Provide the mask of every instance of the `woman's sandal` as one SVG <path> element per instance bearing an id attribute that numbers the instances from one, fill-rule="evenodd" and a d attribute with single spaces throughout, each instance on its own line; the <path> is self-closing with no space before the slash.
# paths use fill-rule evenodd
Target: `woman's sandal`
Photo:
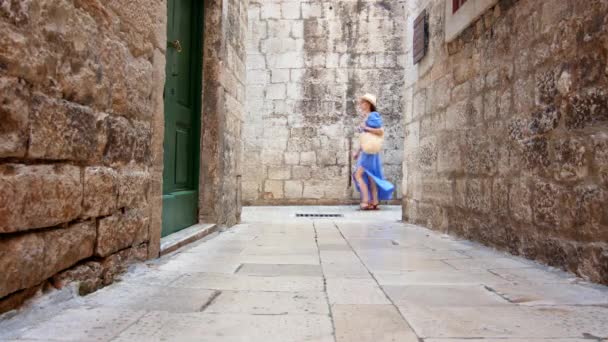
<path id="1" fill-rule="evenodd" d="M 380 210 L 379 205 L 379 203 L 375 204 L 370 204 L 371 208 L 370 210 Z"/>
<path id="2" fill-rule="evenodd" d="M 373 205 L 366 203 L 361 203 L 360 206 L 359 210 L 362 211 L 367 211 L 374 210 L 373 207 Z"/>

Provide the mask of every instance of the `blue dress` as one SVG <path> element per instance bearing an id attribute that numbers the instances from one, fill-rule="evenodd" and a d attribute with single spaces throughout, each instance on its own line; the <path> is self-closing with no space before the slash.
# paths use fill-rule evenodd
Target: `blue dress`
<path id="1" fill-rule="evenodd" d="M 378 200 L 391 200 L 394 189 L 394 185 L 385 179 L 384 176 L 380 154 L 368 154 L 362 151 L 361 151 L 356 165 L 355 172 L 359 167 L 363 168 L 364 174 L 368 176 L 363 178 L 366 183 L 370 194 L 370 202 L 371 200 L 371 189 L 370 185 L 372 181 L 376 183 L 378 191 Z M 373 112 L 368 115 L 366 122 L 366 126 L 373 128 L 381 128 L 383 124 L 382 118 L 378 112 Z M 359 184 L 355 181 L 356 188 L 360 193 Z"/>

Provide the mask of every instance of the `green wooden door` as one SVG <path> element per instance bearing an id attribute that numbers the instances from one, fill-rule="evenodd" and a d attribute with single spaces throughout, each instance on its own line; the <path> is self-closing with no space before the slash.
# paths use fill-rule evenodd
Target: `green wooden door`
<path id="1" fill-rule="evenodd" d="M 164 91 L 165 111 L 164 161 L 163 192 L 162 235 L 165 236 L 197 223 L 198 204 L 199 131 L 201 75 L 200 62 L 202 58 L 201 38 L 202 14 L 198 0 L 168 0 L 168 9 L 166 82 Z"/>

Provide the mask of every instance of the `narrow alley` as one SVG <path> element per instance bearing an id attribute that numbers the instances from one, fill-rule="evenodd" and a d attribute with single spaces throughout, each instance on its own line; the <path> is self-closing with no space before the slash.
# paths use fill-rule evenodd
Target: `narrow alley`
<path id="1" fill-rule="evenodd" d="M 388 207 L 377 213 L 358 212 L 351 207 L 258 207 L 244 208 L 243 223 L 161 258 L 137 265 L 114 284 L 85 297 L 72 296 L 65 291 L 39 299 L 31 308 L 0 322 L 0 341 L 266 341 L 345 341 L 454 342 L 475 340 L 488 341 L 604 341 L 608 336 L 608 290 L 527 260 L 500 253 L 476 244 L 437 233 L 418 226 L 400 222 L 401 207 Z M 337 214 L 343 217 L 296 218 L 296 214 Z"/>

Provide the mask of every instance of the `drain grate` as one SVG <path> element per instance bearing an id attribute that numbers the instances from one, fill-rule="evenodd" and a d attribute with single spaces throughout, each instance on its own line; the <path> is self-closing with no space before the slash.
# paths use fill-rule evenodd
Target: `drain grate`
<path id="1" fill-rule="evenodd" d="M 343 214 L 332 214 L 312 213 L 296 213 L 296 217 L 313 217 L 328 218 L 343 217 Z"/>

